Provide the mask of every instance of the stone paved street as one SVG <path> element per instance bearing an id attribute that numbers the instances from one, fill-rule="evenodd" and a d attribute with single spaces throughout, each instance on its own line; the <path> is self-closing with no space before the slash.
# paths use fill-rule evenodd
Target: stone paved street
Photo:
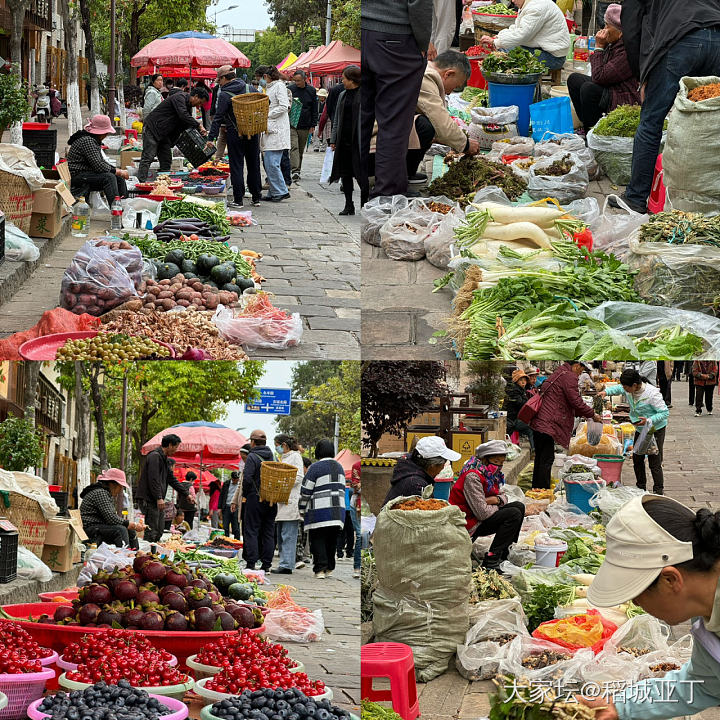
<path id="1" fill-rule="evenodd" d="M 252 358 L 286 358 L 295 360 L 315 358 L 336 359 L 360 359 L 360 288 L 359 217 L 338 217 L 345 203 L 337 184 L 328 189 L 318 184 L 324 154 L 311 151 L 305 155 L 304 171 L 300 186 L 293 186 L 291 199 L 280 203 L 265 203 L 252 210 L 258 226 L 233 231 L 231 244 L 255 250 L 263 254 L 258 270 L 267 280 L 263 288 L 275 295 L 274 301 L 277 306 L 291 312 L 299 312 L 303 318 L 304 332 L 300 346 L 284 351 L 255 351 Z M 18 287 L 0 294 L 0 337 L 31 327 L 38 321 L 43 312 L 57 305 L 63 273 L 84 240 L 68 235 L 56 243 L 47 257 L 42 257 L 32 275 Z M 91 223 L 91 235 L 103 235 L 109 228 L 109 220 Z M 66 120 L 57 121 L 60 148 L 67 139 Z M 0 274 L 0 284 L 15 263 L 6 263 Z"/>
<path id="2" fill-rule="evenodd" d="M 678 500 L 695 509 L 706 507 L 720 511 L 720 452 L 711 440 L 720 432 L 720 409 L 712 416 L 694 417 L 694 409 L 688 405 L 688 384 L 684 381 L 673 383 L 673 405 L 666 435 L 664 465 L 666 495 Z M 425 720 L 475 720 L 487 716 L 490 711 L 488 694 L 494 689 L 490 681 L 468 682 L 455 670 L 454 661 L 451 670 L 429 683 L 419 685 L 421 717 Z M 631 462 L 625 461 L 622 478 L 624 485 L 635 485 Z M 720 720 L 720 708 L 712 708 L 694 716 L 703 720 Z M 689 630 L 689 624 L 673 628 L 673 634 L 677 639 Z M 720 401 L 716 392 L 715 401 Z"/>
<path id="3" fill-rule="evenodd" d="M 456 357 L 449 342 L 442 338 L 434 338 L 433 334 L 446 329 L 446 320 L 451 314 L 452 291 L 446 288 L 433 295 L 433 281 L 443 276 L 446 272 L 425 260 L 407 262 L 390 260 L 381 248 L 363 243 L 362 248 L 362 317 L 363 359 L 378 360 L 400 358 L 410 360 L 448 360 Z M 588 195 L 596 198 L 601 208 L 608 193 L 622 192 L 606 179 L 590 182 Z"/>

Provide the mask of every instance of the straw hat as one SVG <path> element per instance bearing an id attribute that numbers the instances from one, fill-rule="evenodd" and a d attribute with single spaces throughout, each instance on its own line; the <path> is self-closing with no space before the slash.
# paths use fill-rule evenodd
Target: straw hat
<path id="1" fill-rule="evenodd" d="M 513 383 L 517 383 L 520 379 L 524 378 L 529 379 L 527 374 L 522 370 L 518 369 L 512 372 L 512 381 Z"/>

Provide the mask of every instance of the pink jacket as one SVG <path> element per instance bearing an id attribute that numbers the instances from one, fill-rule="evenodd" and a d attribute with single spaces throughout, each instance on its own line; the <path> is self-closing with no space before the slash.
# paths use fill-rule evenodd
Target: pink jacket
<path id="1" fill-rule="evenodd" d="M 217 490 L 211 494 L 209 501 L 209 511 L 216 511 L 220 508 L 218 507 L 219 503 L 220 492 Z"/>
<path id="2" fill-rule="evenodd" d="M 564 362 L 543 384 L 540 391 L 543 399 L 540 410 L 530 423 L 530 427 L 534 430 L 550 435 L 558 445 L 568 448 L 574 426 L 574 417 L 593 418 L 594 410 L 585 403 L 581 398 L 578 386 L 578 378 L 572 370 L 570 362 Z"/>

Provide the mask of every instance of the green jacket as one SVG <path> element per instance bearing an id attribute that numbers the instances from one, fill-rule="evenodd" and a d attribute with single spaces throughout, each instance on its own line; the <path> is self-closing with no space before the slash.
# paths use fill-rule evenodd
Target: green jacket
<path id="1" fill-rule="evenodd" d="M 638 397 L 626 393 L 621 385 L 614 385 L 605 389 L 608 396 L 619 395 L 624 395 L 630 406 L 630 420 L 636 426 L 640 418 L 644 417 L 651 421 L 654 431 L 666 427 L 669 411 L 660 392 L 657 388 L 645 382 L 642 394 Z"/>

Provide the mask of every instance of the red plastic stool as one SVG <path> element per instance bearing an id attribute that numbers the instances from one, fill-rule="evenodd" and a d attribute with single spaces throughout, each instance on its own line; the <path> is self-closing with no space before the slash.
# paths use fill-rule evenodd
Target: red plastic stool
<path id="1" fill-rule="evenodd" d="M 124 133 L 126 140 L 129 140 L 131 136 L 137 141 L 138 139 L 138 133 L 136 129 L 129 129 L 124 131 Z"/>
<path id="2" fill-rule="evenodd" d="M 660 154 L 657 159 L 655 168 L 653 181 L 650 196 L 648 200 L 648 211 L 653 214 L 662 212 L 666 203 L 666 189 L 663 182 L 663 177 L 662 154 Z"/>
<path id="3" fill-rule="evenodd" d="M 409 646 L 399 643 L 384 642 L 365 645 L 361 647 L 361 698 L 373 701 L 391 701 L 395 712 L 405 720 L 415 720 L 420 714 L 416 685 L 414 659 L 412 650 Z M 391 690 L 373 690 L 373 678 L 390 678 Z"/>

